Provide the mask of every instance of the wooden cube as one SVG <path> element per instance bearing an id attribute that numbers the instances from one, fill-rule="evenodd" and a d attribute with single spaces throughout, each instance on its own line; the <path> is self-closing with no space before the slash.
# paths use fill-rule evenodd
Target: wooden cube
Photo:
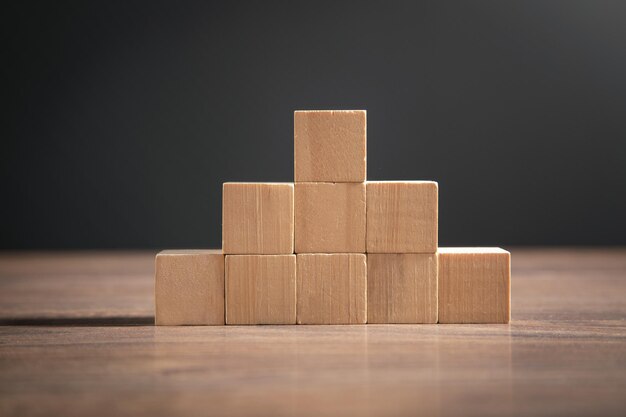
<path id="1" fill-rule="evenodd" d="M 437 323 L 437 254 L 367 254 L 367 272 L 368 323 Z"/>
<path id="2" fill-rule="evenodd" d="M 439 323 L 508 323 L 510 319 L 510 253 L 500 248 L 439 248 L 438 258 L 439 268 Z"/>
<path id="3" fill-rule="evenodd" d="M 295 111 L 294 116 L 294 166 L 296 182 L 364 182 L 366 178 L 366 110 L 356 110 L 334 111 Z"/>
<path id="4" fill-rule="evenodd" d="M 295 255 L 226 255 L 226 323 L 230 325 L 267 324 L 296 324 L 296 259 Z"/>
<path id="5" fill-rule="evenodd" d="M 438 245 L 438 186 L 436 182 L 424 181 L 367 182 L 367 253 L 435 253 Z"/>
<path id="6" fill-rule="evenodd" d="M 155 325 L 224 325 L 224 256 L 221 250 L 170 250 L 161 252 L 156 255 L 155 292 Z"/>
<path id="7" fill-rule="evenodd" d="M 224 183 L 223 188 L 223 249 L 225 254 L 293 254 L 294 224 L 294 189 L 292 183 Z"/>
<path id="8" fill-rule="evenodd" d="M 365 183 L 296 183 L 295 188 L 295 253 L 365 253 L 366 216 Z"/>
<path id="9" fill-rule="evenodd" d="M 366 256 L 362 254 L 297 254 L 297 324 L 364 324 L 367 320 L 367 279 Z"/>

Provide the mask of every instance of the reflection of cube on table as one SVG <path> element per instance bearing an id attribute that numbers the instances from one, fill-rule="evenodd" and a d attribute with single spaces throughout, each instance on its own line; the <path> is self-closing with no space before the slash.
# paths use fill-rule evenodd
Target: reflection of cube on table
<path id="1" fill-rule="evenodd" d="M 366 178 L 366 110 L 328 110 L 326 111 L 294 111 L 294 160 L 295 182 L 364 182 Z"/>
<path id="2" fill-rule="evenodd" d="M 438 244 L 438 186 L 436 182 L 428 181 L 378 181 L 367 183 L 367 253 L 436 253 Z"/>
<path id="3" fill-rule="evenodd" d="M 224 256 L 221 250 L 171 250 L 158 253 L 156 257 L 155 288 L 155 325 L 224 325 Z"/>
<path id="4" fill-rule="evenodd" d="M 367 254 L 367 276 L 368 288 L 367 292 L 368 304 L 368 323 L 437 323 L 437 254 Z"/>
<path id="5" fill-rule="evenodd" d="M 293 254 L 294 222 L 294 188 L 292 183 L 224 183 L 223 188 L 223 249 L 225 254 Z"/>
<path id="6" fill-rule="evenodd" d="M 226 324 L 295 324 L 296 320 L 296 255 L 226 255 Z"/>
<path id="7" fill-rule="evenodd" d="M 362 254 L 297 254 L 297 324 L 364 324 L 367 320 L 367 279 L 366 256 Z"/>
<path id="8" fill-rule="evenodd" d="M 439 270 L 439 323 L 508 323 L 510 319 L 510 253 L 500 248 L 439 248 L 438 256 Z"/>
<path id="9" fill-rule="evenodd" d="M 295 253 L 365 253 L 366 216 L 366 197 L 365 184 L 361 183 L 295 183 Z"/>

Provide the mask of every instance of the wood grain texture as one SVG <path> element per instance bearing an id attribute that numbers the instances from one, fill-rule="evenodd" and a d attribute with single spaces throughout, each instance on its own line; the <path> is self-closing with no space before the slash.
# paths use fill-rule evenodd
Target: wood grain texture
<path id="1" fill-rule="evenodd" d="M 221 250 L 171 250 L 161 252 L 156 255 L 155 280 L 155 325 L 224 325 L 224 256 Z"/>
<path id="2" fill-rule="evenodd" d="M 438 186 L 436 182 L 428 181 L 379 181 L 367 183 L 367 253 L 435 253 L 438 245 Z"/>
<path id="3" fill-rule="evenodd" d="M 364 324 L 367 320 L 367 277 L 366 256 L 362 254 L 297 254 L 297 324 Z"/>
<path id="4" fill-rule="evenodd" d="M 292 183 L 223 183 L 223 249 L 225 254 L 293 254 L 294 224 L 294 189 Z"/>
<path id="5" fill-rule="evenodd" d="M 295 188 L 295 253 L 365 253 L 366 213 L 366 205 L 365 184 L 351 183 L 296 183 Z"/>
<path id="6" fill-rule="evenodd" d="M 296 182 L 364 182 L 366 178 L 366 110 L 331 110 L 329 111 L 294 111 L 294 176 Z"/>
<path id="7" fill-rule="evenodd" d="M 469 325 L 242 326 L 154 327 L 154 252 L 0 252 L 0 416 L 27 416 L 207 416 L 343 416 L 347 415 L 388 416 L 434 415 L 439 416 L 622 416 L 625 408 L 626 374 L 626 248 L 571 249 L 549 248 L 512 248 L 512 322 L 508 325 L 477 324 Z"/>
<path id="8" fill-rule="evenodd" d="M 269 324 L 295 324 L 296 318 L 296 260 L 295 255 L 226 255 L 226 323 L 232 325 Z"/>
<path id="9" fill-rule="evenodd" d="M 439 248 L 438 256 L 439 260 L 439 323 L 508 323 L 510 318 L 511 279 L 510 272 L 510 253 L 500 248 Z"/>
<path id="10" fill-rule="evenodd" d="M 437 323 L 438 308 L 437 303 L 437 254 L 367 254 L 367 275 L 368 323 L 390 324 L 395 323 Z"/>

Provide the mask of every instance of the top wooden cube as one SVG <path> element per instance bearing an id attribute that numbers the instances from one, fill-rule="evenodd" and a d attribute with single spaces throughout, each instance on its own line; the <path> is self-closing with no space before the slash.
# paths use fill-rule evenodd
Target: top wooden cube
<path id="1" fill-rule="evenodd" d="M 294 250 L 294 183 L 223 183 L 223 253 L 228 254 L 292 254 Z"/>
<path id="2" fill-rule="evenodd" d="M 382 181 L 378 182 L 368 182 L 366 186 L 367 206 L 367 228 L 366 232 L 368 253 L 436 253 L 438 244 L 438 186 L 436 182 L 428 181 Z"/>
<path id="3" fill-rule="evenodd" d="M 294 111 L 294 160 L 295 182 L 364 182 L 366 178 L 366 110 L 348 110 L 334 111 Z"/>

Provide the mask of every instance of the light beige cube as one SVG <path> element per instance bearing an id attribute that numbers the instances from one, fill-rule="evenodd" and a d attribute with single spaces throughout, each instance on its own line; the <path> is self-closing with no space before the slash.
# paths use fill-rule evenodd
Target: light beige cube
<path id="1" fill-rule="evenodd" d="M 224 256 L 221 250 L 170 250 L 157 253 L 155 263 L 155 325 L 224 325 Z"/>
<path id="2" fill-rule="evenodd" d="M 223 184 L 223 249 L 225 254 L 292 254 L 294 250 L 294 188 L 292 183 L 237 183 L 232 182 Z"/>
<path id="3" fill-rule="evenodd" d="M 437 323 L 437 315 L 438 311 L 437 302 L 437 254 L 367 254 L 368 308 L 368 323 Z"/>
<path id="4" fill-rule="evenodd" d="M 364 324 L 367 320 L 367 279 L 366 256 L 362 254 L 297 254 L 297 324 Z"/>
<path id="5" fill-rule="evenodd" d="M 366 178 L 366 110 L 328 110 L 326 111 L 295 111 L 294 116 L 294 160 L 295 182 L 364 182 Z"/>
<path id="6" fill-rule="evenodd" d="M 379 181 L 367 183 L 367 253 L 435 253 L 438 245 L 438 186 L 436 182 L 428 181 Z"/>
<path id="7" fill-rule="evenodd" d="M 276 324 L 296 324 L 296 259 L 295 255 L 226 255 L 226 323 L 230 325 Z"/>
<path id="8" fill-rule="evenodd" d="M 295 183 L 295 253 L 365 253 L 366 218 L 365 183 Z"/>
<path id="9" fill-rule="evenodd" d="M 510 323 L 510 291 L 511 287 L 510 278 L 510 253 L 500 248 L 439 248 L 438 256 L 439 272 L 439 323 Z"/>

